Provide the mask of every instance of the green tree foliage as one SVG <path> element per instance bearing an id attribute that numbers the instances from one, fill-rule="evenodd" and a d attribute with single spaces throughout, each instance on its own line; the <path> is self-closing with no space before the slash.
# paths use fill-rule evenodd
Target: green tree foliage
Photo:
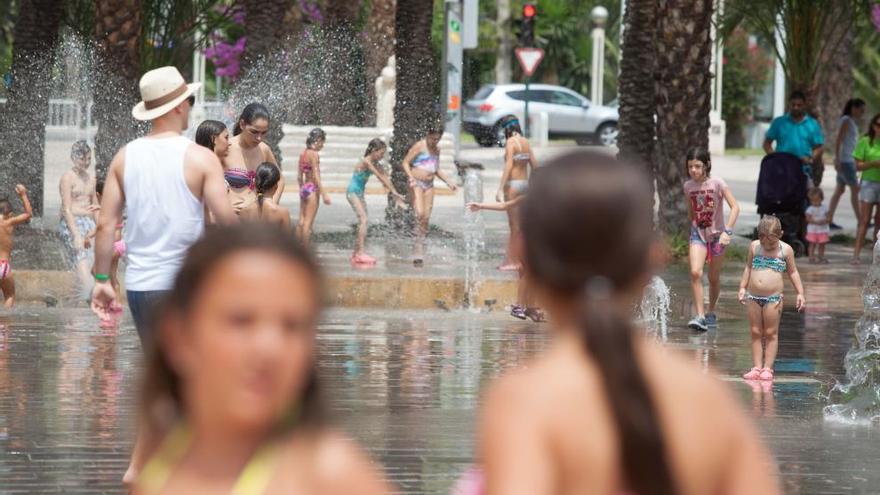
<path id="1" fill-rule="evenodd" d="M 834 2 L 823 0 L 729 0 L 725 5 L 724 33 L 730 33 L 740 24 L 745 23 L 772 46 L 785 72 L 789 88 L 804 91 L 810 103 L 819 83 L 820 71 L 820 59 L 837 49 L 855 18 L 868 15 L 867 0 L 838 0 Z M 785 33 L 784 44 L 784 55 L 778 51 L 774 42 L 774 35 L 777 30 Z"/>
<path id="2" fill-rule="evenodd" d="M 0 76 L 6 74 L 11 66 L 12 62 L 12 52 L 13 38 L 14 20 L 16 9 L 16 0 L 11 0 L 6 2 L 0 2 Z M 5 90 L 3 85 L 0 83 L 0 95 L 4 94 Z"/>
<path id="3" fill-rule="evenodd" d="M 880 51 L 878 47 L 880 43 L 880 27 L 874 25 L 868 16 L 860 16 L 856 19 L 855 34 L 855 51 L 853 60 L 855 84 L 855 96 L 865 99 L 871 114 L 880 112 Z"/>
<path id="4" fill-rule="evenodd" d="M 604 5 L 609 11 L 609 18 L 606 24 L 605 100 L 609 101 L 617 97 L 617 80 L 620 52 L 619 48 L 620 0 L 539 0 L 536 24 L 536 44 L 545 50 L 545 57 L 532 81 L 564 85 L 588 97 L 591 81 L 590 69 L 592 49 L 590 11 L 597 5 Z M 478 48 L 465 51 L 464 64 L 464 93 L 471 96 L 481 85 L 494 82 L 494 70 L 497 46 L 494 23 L 496 16 L 495 0 L 479 0 L 480 29 Z M 434 0 L 434 15 L 432 27 L 432 40 L 437 60 L 442 56 L 444 0 Z M 513 0 L 511 4 L 512 28 L 516 33 L 524 0 Z M 518 63 L 514 60 L 514 81 L 524 81 Z M 514 46 L 519 46 L 515 39 Z"/>
<path id="5" fill-rule="evenodd" d="M 765 54 L 757 43 L 751 43 L 745 29 L 738 28 L 724 39 L 723 90 L 722 117 L 727 123 L 727 147 L 743 147 L 742 129 L 751 119 L 759 93 L 766 83 L 773 69 L 773 60 Z"/>

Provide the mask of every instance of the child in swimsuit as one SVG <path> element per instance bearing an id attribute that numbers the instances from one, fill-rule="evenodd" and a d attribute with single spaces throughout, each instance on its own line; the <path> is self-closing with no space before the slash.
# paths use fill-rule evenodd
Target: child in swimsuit
<path id="1" fill-rule="evenodd" d="M 24 212 L 14 216 L 10 201 L 5 198 L 0 199 L 0 287 L 4 300 L 4 307 L 11 308 L 15 301 L 15 286 L 11 266 L 11 254 L 14 244 L 13 239 L 14 227 L 29 222 L 33 212 L 27 194 L 25 186 L 19 184 L 14 188 L 23 204 Z"/>
<path id="2" fill-rule="evenodd" d="M 496 202 L 510 201 L 526 193 L 530 172 L 534 170 L 536 163 L 533 152 L 527 139 L 523 135 L 518 118 L 512 116 L 508 116 L 500 122 L 506 136 L 504 169 L 496 198 Z M 504 260 L 498 269 L 504 271 L 512 271 L 519 269 L 519 260 L 512 255 L 513 241 L 518 234 L 519 228 L 518 217 L 516 209 L 507 211 L 510 232 L 506 256 Z"/>
<path id="3" fill-rule="evenodd" d="M 774 372 L 773 367 L 778 348 L 778 329 L 782 312 L 783 290 L 784 285 L 783 274 L 787 273 L 796 291 L 796 306 L 798 311 L 802 311 L 806 304 L 802 283 L 796 266 L 792 248 L 780 240 L 782 233 L 781 223 L 777 217 L 767 215 L 762 218 L 758 227 L 759 239 L 750 244 L 748 256 L 739 289 L 738 298 L 741 304 L 747 305 L 748 316 L 750 323 L 753 367 L 742 376 L 747 380 L 773 380 Z"/>
<path id="4" fill-rule="evenodd" d="M 439 142 L 444 132 L 440 127 L 429 129 L 424 139 L 417 142 L 410 148 L 401 163 L 401 167 L 408 178 L 412 197 L 412 204 L 416 214 L 416 232 L 415 253 L 413 261 L 415 266 L 422 266 L 424 253 L 424 241 L 427 233 L 434 200 L 434 180 L 437 176 L 454 192 L 457 188 L 440 168 L 439 163 Z"/>
<path id="5" fill-rule="evenodd" d="M 257 167 L 255 177 L 255 188 L 257 196 L 257 201 L 239 213 L 243 220 L 265 222 L 278 227 L 288 234 L 292 234 L 290 214 L 288 209 L 275 203 L 273 199 L 280 180 L 281 173 L 277 166 L 270 162 L 264 162 Z"/>
<path id="6" fill-rule="evenodd" d="M 708 151 L 701 149 L 691 149 L 686 156 L 686 164 L 690 179 L 684 185 L 685 198 L 689 208 L 689 218 L 691 222 L 689 241 L 689 258 L 694 307 L 696 315 L 688 322 L 688 327 L 700 331 L 705 331 L 717 325 L 715 307 L 720 295 L 720 281 L 724 252 L 730 241 L 739 212 L 738 203 L 724 180 L 720 178 L 710 177 L 711 167 L 711 159 Z M 709 264 L 709 300 L 708 313 L 704 309 L 702 274 L 707 259 Z M 724 221 L 722 200 L 726 201 L 730 209 L 729 217 Z"/>
<path id="7" fill-rule="evenodd" d="M 529 289 L 528 282 L 525 271 L 520 267 L 518 267 L 519 277 L 516 302 L 511 307 L 511 316 L 521 320 L 528 318 L 535 322 L 544 322 L 545 318 L 544 313 L 538 308 L 533 306 L 533 298 Z M 526 195 L 520 195 L 513 199 L 500 203 L 469 203 L 465 206 L 471 211 L 474 212 L 482 210 L 503 211 L 510 211 L 525 199 Z M 521 245 L 521 243 L 511 242 L 512 246 Z"/>
<path id="8" fill-rule="evenodd" d="M 297 234 L 303 244 L 309 246 L 313 224 L 319 207 L 318 194 L 322 197 L 325 204 L 330 206 L 331 202 L 330 196 L 322 188 L 320 173 L 320 160 L 319 153 L 325 144 L 326 136 L 325 132 L 319 128 L 313 128 L 306 139 L 306 148 L 299 157 L 298 172 L 297 176 L 300 189 L 300 195 L 301 201 L 299 221 L 297 228 Z"/>
<path id="9" fill-rule="evenodd" d="M 346 197 L 358 219 L 358 232 L 354 251 L 351 258 L 352 264 L 360 266 L 372 266 L 376 264 L 376 259 L 364 252 L 365 241 L 368 223 L 367 208 L 365 197 L 366 184 L 371 175 L 375 175 L 396 200 L 399 207 L 406 198 L 396 191 L 391 182 L 378 163 L 384 156 L 388 146 L 381 139 L 375 138 L 368 144 L 363 159 L 356 165 L 346 192 Z"/>

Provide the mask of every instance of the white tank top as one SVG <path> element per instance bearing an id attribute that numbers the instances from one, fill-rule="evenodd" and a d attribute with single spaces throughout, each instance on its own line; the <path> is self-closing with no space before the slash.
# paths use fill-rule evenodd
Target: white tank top
<path id="1" fill-rule="evenodd" d="M 125 285 L 128 290 L 143 291 L 170 290 L 188 249 L 202 234 L 204 229 L 204 212 L 202 202 L 194 196 L 186 184 L 184 176 L 184 156 L 187 148 L 194 143 L 181 135 L 167 138 L 141 138 L 131 142 L 126 146 L 124 168 L 124 189 L 127 219 L 124 231 L 127 248 L 127 258 Z"/>

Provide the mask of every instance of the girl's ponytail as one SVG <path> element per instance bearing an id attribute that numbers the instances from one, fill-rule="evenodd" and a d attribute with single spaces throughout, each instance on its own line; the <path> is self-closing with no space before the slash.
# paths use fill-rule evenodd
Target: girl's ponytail
<path id="1" fill-rule="evenodd" d="M 255 174 L 254 182 L 259 210 L 262 214 L 264 194 L 276 186 L 280 179 L 280 170 L 276 165 L 270 162 L 264 162 L 257 167 Z"/>
<path id="2" fill-rule="evenodd" d="M 596 365 L 619 439 L 621 475 L 628 491 L 642 494 L 673 495 L 676 491 L 656 402 L 639 365 L 631 316 L 623 295 L 646 281 L 651 271 L 650 253 L 655 241 L 653 214 L 653 191 L 650 180 L 640 168 L 591 151 L 576 151 L 558 157 L 534 172 L 530 180 L 529 193 L 519 210 L 525 249 L 524 264 L 531 275 L 531 282 L 573 305 L 586 356 Z M 610 249 L 606 238 L 614 235 L 616 243 Z"/>
<path id="3" fill-rule="evenodd" d="M 579 326 L 586 352 L 596 363 L 618 432 L 622 466 L 627 489 L 636 493 L 650 493 L 656 495 L 674 495 L 675 488 L 669 467 L 665 444 L 656 405 L 652 399 L 651 392 L 639 366 L 635 351 L 631 316 L 610 300 L 614 289 L 610 280 L 601 276 L 593 276 L 586 283 L 581 296 Z"/>

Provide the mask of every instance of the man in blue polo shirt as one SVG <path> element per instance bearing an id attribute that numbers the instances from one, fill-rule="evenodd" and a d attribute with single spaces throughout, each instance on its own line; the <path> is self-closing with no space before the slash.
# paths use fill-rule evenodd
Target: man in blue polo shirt
<path id="1" fill-rule="evenodd" d="M 805 165 L 811 165 L 820 159 L 823 152 L 824 138 L 819 123 L 806 113 L 806 97 L 801 91 L 793 91 L 789 99 L 789 112 L 773 120 L 766 136 L 763 147 L 767 154 L 775 152 L 771 143 L 776 142 L 775 151 L 787 153 L 798 156 Z"/>

